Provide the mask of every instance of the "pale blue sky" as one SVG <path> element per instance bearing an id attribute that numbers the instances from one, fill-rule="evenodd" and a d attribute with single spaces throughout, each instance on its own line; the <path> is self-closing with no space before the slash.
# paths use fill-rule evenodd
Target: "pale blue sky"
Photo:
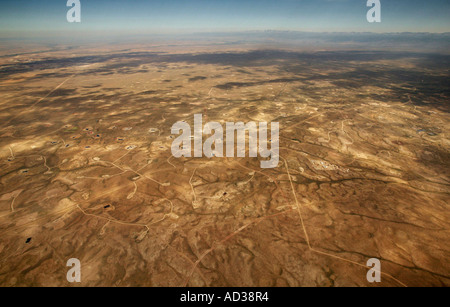
<path id="1" fill-rule="evenodd" d="M 125 1 L 115 0 L 81 0 L 82 10 L 82 20 L 80 24 L 66 22 L 66 0 L 1 0 L 0 5 L 0 29 L 3 33 L 13 31 L 51 31 L 55 30 L 94 31 L 117 31 L 121 30 L 157 33 L 159 32 L 226 31 L 263 30 L 269 29 L 282 30 L 359 32 L 365 31 L 376 32 L 450 32 L 450 0 L 381 0 L 382 8 L 382 22 L 378 24 L 371 24 L 366 21 L 366 0 L 279 0 L 275 1 L 261 0 L 132 0 Z"/>

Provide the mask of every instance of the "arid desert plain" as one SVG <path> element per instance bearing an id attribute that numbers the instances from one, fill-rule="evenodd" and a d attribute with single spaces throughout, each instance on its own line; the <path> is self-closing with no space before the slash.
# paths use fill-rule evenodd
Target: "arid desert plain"
<path id="1" fill-rule="evenodd" d="M 2 50 L 0 56 L 0 286 L 450 286 L 450 177 L 449 101 L 450 97 L 450 56 L 429 52 L 350 50 L 322 50 L 211 44 L 139 45 L 114 48 L 102 45 L 76 49 L 66 48 Z M 204 122 L 278 122 L 280 127 L 279 162 L 276 168 L 261 169 L 259 157 L 173 157 L 171 126 L 179 120 L 193 124 L 194 114 L 202 114 Z M 80 259 L 82 283 L 68 284 L 66 261 L 72 258 Z M 366 262 L 373 257 L 381 261 L 381 283 L 368 283 Z"/>

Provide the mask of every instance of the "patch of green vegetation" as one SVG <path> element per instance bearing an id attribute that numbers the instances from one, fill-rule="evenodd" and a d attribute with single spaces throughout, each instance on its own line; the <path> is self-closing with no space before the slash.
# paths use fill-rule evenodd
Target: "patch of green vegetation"
<path id="1" fill-rule="evenodd" d="M 69 127 L 71 128 L 67 128 L 63 131 L 66 132 L 73 132 L 78 130 L 78 127 Z"/>

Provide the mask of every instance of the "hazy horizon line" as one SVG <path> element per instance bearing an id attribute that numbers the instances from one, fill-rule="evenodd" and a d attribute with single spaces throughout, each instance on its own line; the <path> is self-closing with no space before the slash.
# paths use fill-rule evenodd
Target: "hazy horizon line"
<path id="1" fill-rule="evenodd" d="M 135 35 L 153 35 L 157 36 L 159 35 L 163 36 L 168 35 L 185 35 L 208 34 L 234 34 L 257 33 L 288 33 L 311 34 L 359 34 L 388 35 L 411 34 L 418 34 L 449 35 L 450 31 L 437 32 L 425 31 L 346 31 L 320 30 L 308 30 L 286 29 L 269 29 L 227 30 L 196 30 L 186 31 L 185 29 L 178 31 L 173 29 L 157 31 L 149 30 L 151 31 L 143 30 L 117 30 L 113 31 L 109 30 L 75 30 L 77 29 L 63 30 L 4 30 L 0 29 L 0 35 L 8 34 L 9 35 L 21 34 L 32 35 L 41 34 L 50 35 L 59 34 L 57 35 L 72 34 L 87 35 L 94 34 L 109 34 L 109 36 L 124 35 L 130 34 Z"/>

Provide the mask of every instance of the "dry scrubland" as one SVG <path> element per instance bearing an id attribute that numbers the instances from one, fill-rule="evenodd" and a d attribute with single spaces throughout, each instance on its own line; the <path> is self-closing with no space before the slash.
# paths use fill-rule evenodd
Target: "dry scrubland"
<path id="1" fill-rule="evenodd" d="M 154 48 L 61 50 L 2 55 L 0 61 L 0 286 L 66 286 L 67 259 L 75 257 L 82 261 L 82 286 L 379 286 L 366 281 L 366 260 L 374 257 L 382 260 L 382 286 L 450 286 L 449 139 L 449 79 L 450 57 L 445 55 L 399 52 L 262 50 L 167 47 Z M 173 138 L 169 128 L 178 120 L 193 123 L 194 113 L 202 113 L 206 121 L 278 121 L 280 125 L 280 162 L 277 168 L 261 170 L 259 158 L 172 158 L 170 148 Z"/>

